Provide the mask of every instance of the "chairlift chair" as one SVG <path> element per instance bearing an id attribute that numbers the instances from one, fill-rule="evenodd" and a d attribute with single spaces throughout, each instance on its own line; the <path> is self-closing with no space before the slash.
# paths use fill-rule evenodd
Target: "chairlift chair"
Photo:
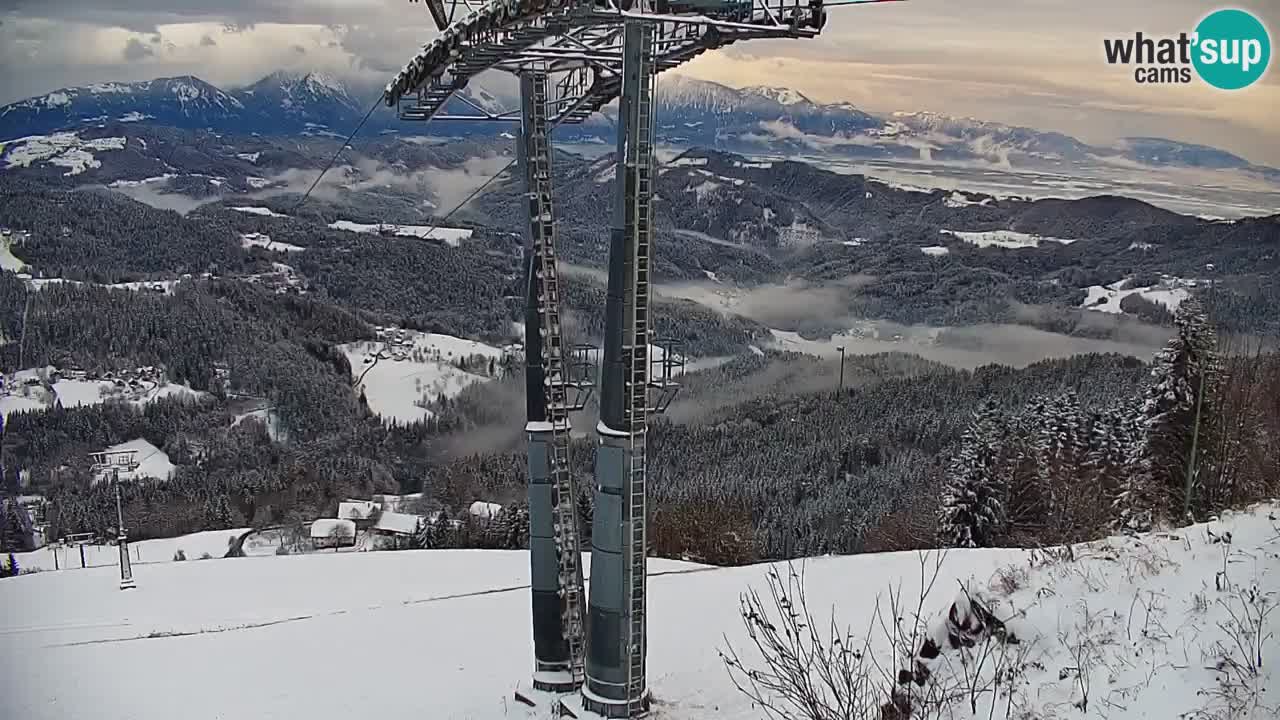
<path id="1" fill-rule="evenodd" d="M 687 358 L 681 341 L 674 338 L 661 338 L 651 342 L 651 346 L 662 349 L 661 357 L 655 358 L 650 354 L 648 380 L 651 401 L 649 410 L 651 414 L 664 414 L 680 390 L 680 379 L 685 373 Z"/>

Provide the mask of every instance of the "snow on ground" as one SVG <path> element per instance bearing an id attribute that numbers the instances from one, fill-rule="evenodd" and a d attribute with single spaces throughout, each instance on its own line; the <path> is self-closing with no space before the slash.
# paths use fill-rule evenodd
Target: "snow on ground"
<path id="1" fill-rule="evenodd" d="M 248 528 L 207 531 L 171 538 L 147 540 L 129 543 L 131 564 L 173 562 L 175 553 L 181 549 L 189 560 L 198 560 L 205 552 L 215 558 L 222 558 L 228 549 L 230 540 L 245 532 Z M 53 571 L 56 566 L 61 569 L 81 569 L 79 548 L 75 546 L 60 547 L 48 545 L 35 551 L 16 555 L 20 568 Z M 85 545 L 85 563 L 88 568 L 118 567 L 118 551 L 115 545 Z"/>
<path id="2" fill-rule="evenodd" d="M 178 177 L 178 175 L 171 173 L 166 173 L 161 175 L 137 180 L 117 180 L 108 184 L 108 187 L 114 188 L 125 187 L 135 187 L 148 184 L 166 181 L 173 178 Z"/>
<path id="3" fill-rule="evenodd" d="M 8 417 L 11 413 L 34 410 L 43 410 L 48 406 L 41 397 L 5 394 L 0 396 L 0 417 Z"/>
<path id="4" fill-rule="evenodd" d="M 245 179 L 246 183 L 252 188 L 257 189 L 261 189 L 270 185 L 273 181 L 263 178 L 251 176 L 247 176 Z"/>
<path id="5" fill-rule="evenodd" d="M 117 118 L 119 122 L 139 122 L 153 117 L 153 116 L 135 111 L 131 111 Z"/>
<path id="6" fill-rule="evenodd" d="M 946 246 L 930 246 L 926 247 L 922 247 L 921 252 L 930 256 L 941 256 L 948 255 L 950 251 Z"/>
<path id="7" fill-rule="evenodd" d="M 287 217 L 287 215 L 282 214 L 265 207 L 251 206 L 233 206 L 230 209 L 235 211 L 262 216 L 277 217 Z"/>
<path id="8" fill-rule="evenodd" d="M 235 427 L 246 419 L 251 417 L 256 418 L 264 423 L 269 437 L 274 441 L 285 442 L 288 436 L 284 429 L 277 412 L 265 407 L 236 415 L 230 427 Z"/>
<path id="9" fill-rule="evenodd" d="M 329 228 L 361 233 L 378 233 L 384 229 L 396 236 L 441 240 L 452 246 L 458 246 L 462 240 L 469 239 L 473 233 L 472 229 L 462 228 L 436 227 L 419 225 L 371 224 L 364 224 L 343 220 L 339 220 L 329 224 Z"/>
<path id="10" fill-rule="evenodd" d="M 37 162 L 69 168 L 64 175 L 77 175 L 88 169 L 100 167 L 101 163 L 95 157 L 91 151 L 111 151 L 125 149 L 128 140 L 123 137 L 111 137 L 82 140 L 76 131 L 23 137 L 5 143 L 4 159 L 8 168 L 21 167 L 30 167 L 32 163 Z"/>
<path id="11" fill-rule="evenodd" d="M 140 281 L 108 284 L 90 283 L 95 286 L 104 288 L 134 291 L 141 291 L 162 292 L 168 295 L 173 294 L 174 288 L 179 282 L 178 280 L 162 280 L 158 281 Z M 39 290 L 48 285 L 63 283 L 78 285 L 85 284 L 80 281 L 57 278 L 34 278 L 29 281 Z"/>
<path id="12" fill-rule="evenodd" d="M 109 380 L 92 380 L 60 379 L 52 384 L 52 394 L 42 386 L 31 386 L 13 390 L 14 394 L 0 394 L 0 407 L 5 415 L 20 410 L 42 410 L 52 408 L 57 401 L 65 408 L 95 405 L 110 400 L 124 401 L 139 407 L 163 398 L 178 395 L 196 398 L 204 395 L 186 385 L 171 383 L 161 385 L 152 380 L 140 380 L 140 386 L 135 388 L 119 387 Z M 38 376 L 38 371 L 30 369 L 15 374 Z"/>
<path id="13" fill-rule="evenodd" d="M 1095 285 L 1086 288 L 1087 295 L 1080 307 L 1087 309 L 1114 314 L 1122 313 L 1121 302 L 1127 295 L 1137 294 L 1150 301 L 1163 305 L 1171 312 L 1176 310 L 1183 300 L 1190 297 L 1190 289 L 1196 287 L 1196 281 L 1172 277 L 1164 277 L 1160 283 L 1151 286 L 1128 288 L 1128 280 L 1122 280 L 1104 287 Z"/>
<path id="14" fill-rule="evenodd" d="M 978 201 L 972 200 L 962 192 L 957 190 L 952 192 L 951 194 L 944 198 L 944 203 L 947 207 L 958 208 L 973 205 L 988 205 L 993 199 L 988 197 Z"/>
<path id="15" fill-rule="evenodd" d="M 306 248 L 292 244 L 271 240 L 270 236 L 266 234 L 253 232 L 254 233 L 245 233 L 240 235 L 242 248 L 261 247 L 273 252 L 293 252 L 306 250 Z"/>
<path id="16" fill-rule="evenodd" d="M 25 264 L 12 253 L 11 246 L 11 241 L 7 239 L 0 240 L 0 270 L 8 270 L 16 273 L 21 271 L 25 268 Z"/>
<path id="17" fill-rule="evenodd" d="M 129 470 L 126 465 L 120 469 L 118 475 L 119 480 L 157 479 L 169 480 L 175 469 L 167 454 L 144 439 L 139 438 L 102 449 L 106 453 L 133 452 L 134 456 L 123 458 L 131 463 L 136 463 L 136 468 Z M 111 480 L 115 475 L 111 470 L 106 470 L 94 479 L 94 483 Z"/>
<path id="18" fill-rule="evenodd" d="M 527 552 L 426 550 L 370 553 L 343 552 L 135 565 L 136 591 L 118 591 L 115 567 L 63 570 L 0 581 L 0 636 L 7 662 L 6 708 L 26 720 L 80 717 L 141 720 L 304 717 L 310 720 L 412 716 L 463 720 L 551 719 L 550 708 L 529 709 L 513 701 L 512 691 L 528 687 L 532 663 Z M 931 625 L 957 598 L 961 583 L 980 593 L 1023 639 L 1007 653 L 1025 662 L 1012 711 L 1014 717 L 1169 720 L 1214 705 L 1220 645 L 1231 646 L 1229 613 L 1255 584 L 1274 605 L 1280 526 L 1266 508 L 1166 534 L 1114 539 L 1075 547 L 1071 557 L 1031 549 L 949 551 L 923 607 Z M 760 667 L 738 613 L 740 593 L 765 587 L 766 566 L 717 569 L 650 558 L 648 670 L 657 716 L 667 720 L 758 720 L 764 714 L 735 689 L 717 652 L 732 644 L 751 667 Z M 814 558 L 803 562 L 809 607 L 819 628 L 833 618 L 859 635 L 892 584 L 914 603 L 921 583 L 917 553 Z M 1280 640 L 1271 635 L 1262 641 L 1261 702 L 1273 707 L 1280 701 L 1280 685 L 1273 681 Z M 977 714 L 958 707 L 953 717 L 991 717 L 989 695 L 980 695 Z M 936 677 L 952 677 L 942 663 L 957 660 L 953 650 L 931 665 Z M 873 630 L 872 650 L 883 660 L 884 645 Z M 1090 691 L 1087 709 L 1078 708 L 1084 687 Z M 1273 612 L 1263 630 L 1279 631 Z M 1008 699 L 1001 696 L 998 717 L 1004 717 Z M 1262 710 L 1250 720 L 1275 717 Z"/>
<path id="19" fill-rule="evenodd" d="M 403 422 L 412 422 L 432 416 L 430 411 L 415 404 L 420 400 L 434 401 L 441 393 L 450 398 L 472 383 L 487 380 L 487 376 L 464 371 L 452 364 L 457 358 L 478 355 L 500 360 L 503 353 L 501 349 L 478 342 L 443 334 L 400 331 L 406 340 L 402 343 L 364 342 L 339 345 L 350 362 L 354 379 L 364 375 L 362 384 L 371 409 L 377 414 Z M 366 362 L 381 354 L 377 362 Z"/>
<path id="20" fill-rule="evenodd" d="M 951 235 L 981 248 L 990 247 L 1013 248 L 1011 249 L 1039 247 L 1040 242 L 1053 242 L 1063 244 L 1070 244 L 1077 241 L 1073 239 L 1064 239 L 1003 230 L 976 232 L 970 232 L 941 229 L 941 233 Z"/>
<path id="21" fill-rule="evenodd" d="M 239 153 L 235 156 L 239 159 L 247 161 L 256 164 L 260 156 L 261 152 L 255 152 L 251 153 Z"/>

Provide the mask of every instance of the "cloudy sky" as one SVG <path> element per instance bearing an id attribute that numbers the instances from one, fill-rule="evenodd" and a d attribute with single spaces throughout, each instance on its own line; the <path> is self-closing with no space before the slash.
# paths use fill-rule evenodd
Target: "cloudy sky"
<path id="1" fill-rule="evenodd" d="M 911 0 L 830 11 L 832 18 L 820 39 L 805 41 L 761 41 L 702 56 L 684 68 L 686 74 L 735 86 L 763 84 L 791 86 L 818 101 L 849 101 L 869 110 L 928 110 L 1067 132 L 1089 142 L 1106 142 L 1125 135 L 1155 135 L 1225 147 L 1257 162 L 1280 166 L 1280 73 L 1273 67 L 1261 82 L 1243 91 L 1221 92 L 1201 84 L 1140 86 L 1125 69 L 1105 65 L 1102 38 L 1190 31 L 1201 16 L 1221 5 L 1198 0 Z M 5 0 L 0 14 L 0 104 L 65 86 L 112 80 L 127 81 L 190 73 L 223 87 L 249 83 L 277 68 L 320 69 L 372 81 L 388 78 L 433 33 L 425 6 L 397 0 L 94 0 L 86 4 L 45 0 Z M 1251 10 L 1267 24 L 1275 44 L 1280 21 L 1278 0 L 1248 0 L 1231 5 Z"/>

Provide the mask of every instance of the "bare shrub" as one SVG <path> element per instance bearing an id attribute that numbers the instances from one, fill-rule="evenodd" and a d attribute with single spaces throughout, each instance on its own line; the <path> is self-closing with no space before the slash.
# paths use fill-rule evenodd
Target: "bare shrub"
<path id="1" fill-rule="evenodd" d="M 1238 587 L 1226 598 L 1219 598 L 1215 603 L 1228 614 L 1229 620 L 1216 623 L 1223 636 L 1210 647 L 1209 653 L 1214 662 L 1213 668 L 1218 674 L 1216 688 L 1200 692 L 1210 698 L 1210 705 L 1201 711 L 1202 717 L 1230 719 L 1238 718 L 1273 717 L 1278 708 L 1266 708 L 1262 703 L 1265 677 L 1263 671 L 1265 653 L 1275 636 L 1269 618 L 1276 608 L 1276 593 L 1264 591 L 1255 584 L 1246 587 Z"/>
<path id="2" fill-rule="evenodd" d="M 975 713 L 981 701 L 990 700 L 993 713 L 1001 693 L 1008 697 L 1008 713 L 1012 713 L 1016 680 L 1026 663 L 1026 649 L 1008 649 L 1019 642 L 980 600 L 964 587 L 942 622 L 928 622 L 924 608 L 935 587 L 945 554 L 920 553 L 920 591 L 909 598 L 899 586 L 889 588 L 883 602 L 879 596 L 862 636 L 841 628 L 833 614 L 826 624 L 815 623 L 808 605 L 803 574 L 788 562 L 786 577 L 774 565 L 767 571 L 768 599 L 752 589 L 741 597 L 740 614 L 760 662 L 752 668 L 726 638 L 727 649 L 719 653 L 737 689 L 774 720 L 899 720 L 947 717 L 951 707 L 963 702 Z"/>

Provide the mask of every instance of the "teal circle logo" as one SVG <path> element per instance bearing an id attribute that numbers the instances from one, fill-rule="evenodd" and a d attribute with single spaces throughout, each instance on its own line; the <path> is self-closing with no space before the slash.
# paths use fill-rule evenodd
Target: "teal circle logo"
<path id="1" fill-rule="evenodd" d="M 1222 9 L 1209 14 L 1196 26 L 1192 61 L 1197 72 L 1203 80 L 1214 87 L 1225 90 L 1235 90 L 1249 86 L 1262 76 L 1270 60 L 1271 50 L 1270 38 L 1263 24 L 1250 13 L 1237 9 Z"/>

